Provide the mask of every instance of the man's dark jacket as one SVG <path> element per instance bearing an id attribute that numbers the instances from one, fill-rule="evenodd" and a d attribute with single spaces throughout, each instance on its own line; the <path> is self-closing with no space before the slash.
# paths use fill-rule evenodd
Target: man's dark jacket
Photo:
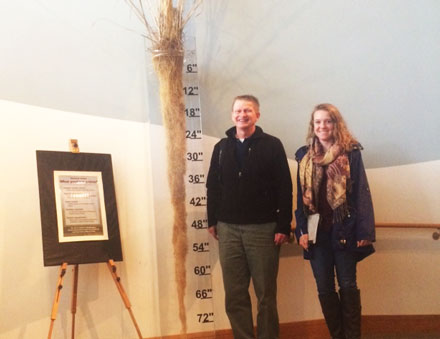
<path id="1" fill-rule="evenodd" d="M 248 147 L 241 170 L 236 155 L 236 143 L 241 141 L 235 138 L 236 131 L 235 126 L 226 132 L 227 138 L 222 139 L 215 145 L 211 160 L 207 183 L 207 196 L 208 222 L 209 226 L 217 225 L 217 221 L 238 224 L 257 224 L 271 222 L 277 222 L 276 233 L 290 234 L 292 214 L 292 182 L 285 151 L 279 139 L 263 132 L 261 128 L 256 125 L 256 130 L 249 140 Z"/>

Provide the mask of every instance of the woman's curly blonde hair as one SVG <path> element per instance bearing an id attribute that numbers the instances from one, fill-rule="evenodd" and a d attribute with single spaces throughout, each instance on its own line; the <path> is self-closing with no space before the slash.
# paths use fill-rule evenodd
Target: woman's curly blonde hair
<path id="1" fill-rule="evenodd" d="M 337 108 L 333 105 L 328 103 L 322 103 L 315 106 L 311 114 L 308 131 L 307 138 L 307 143 L 310 147 L 318 140 L 314 132 L 314 113 L 319 110 L 323 110 L 328 112 L 331 118 L 334 123 L 334 127 L 333 132 L 334 143 L 339 144 L 342 148 L 344 152 L 351 151 L 355 146 L 359 144 L 358 142 L 350 132 L 347 127 L 345 122 L 341 114 Z"/>

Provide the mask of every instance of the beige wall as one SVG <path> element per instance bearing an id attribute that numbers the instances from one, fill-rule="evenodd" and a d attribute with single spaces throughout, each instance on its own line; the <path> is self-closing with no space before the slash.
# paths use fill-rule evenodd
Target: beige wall
<path id="1" fill-rule="evenodd" d="M 0 140 L 2 160 L 0 219 L 0 317 L 2 321 L 0 327 L 0 338 L 32 338 L 46 336 L 59 267 L 43 267 L 43 260 L 35 150 L 67 151 L 69 138 L 77 138 L 82 152 L 108 153 L 112 155 L 124 260 L 117 265 L 136 317 L 145 337 L 179 333 L 173 280 L 170 223 L 171 213 L 168 202 L 167 184 L 164 174 L 165 163 L 162 128 L 158 126 L 52 110 L 0 100 Z M 364 314 L 440 314 L 437 289 L 440 282 L 438 271 L 440 256 L 439 242 L 432 240 L 432 230 L 379 229 L 377 233 L 377 253 L 359 264 L 358 279 L 362 293 Z M 440 161 L 398 167 L 369 170 L 368 174 L 373 195 L 377 222 L 439 222 L 439 182 Z M 104 264 L 80 265 L 77 325 L 78 338 L 104 337 L 109 338 L 135 337 L 133 326 Z M 301 258 L 301 252 L 296 244 L 283 245 L 279 279 L 279 309 L 281 323 L 321 318 L 310 266 Z M 216 244 L 214 240 L 210 245 L 215 318 L 214 329 L 229 328 L 223 305 L 223 291 Z M 69 267 L 66 277 L 54 333 L 67 335 L 70 331 L 70 300 L 72 272 Z M 188 315 L 198 311 L 189 286 L 187 295 Z M 209 154 L 217 138 L 204 137 L 205 154 Z M 191 317 L 189 324 L 189 331 L 200 331 Z M 293 176 L 296 169 L 295 161 L 290 160 Z"/>
<path id="2" fill-rule="evenodd" d="M 0 202 L 0 319 L 0 338 L 41 338 L 47 334 L 59 267 L 43 267 L 43 259 L 36 160 L 35 150 L 68 151 L 69 138 L 77 138 L 82 152 L 107 153 L 112 155 L 116 193 L 124 259 L 123 263 L 117 263 L 118 270 L 133 306 L 134 311 L 146 336 L 156 336 L 159 331 L 159 320 L 157 289 L 157 268 L 153 211 L 154 206 L 151 185 L 151 169 L 148 142 L 148 125 L 113 119 L 108 119 L 47 109 L 0 100 L 0 147 L 1 153 Z M 132 324 L 105 264 L 80 265 L 78 298 L 77 333 L 79 338 L 119 338 L 136 336 Z M 70 313 L 70 298 L 73 275 L 69 266 L 64 282 L 58 316 L 55 324 L 54 337 L 61 337 L 63 333 L 70 333 L 71 320 Z"/>
<path id="3" fill-rule="evenodd" d="M 68 139 L 77 138 L 82 152 L 109 153 L 112 157 L 124 260 L 117 266 L 143 335 L 149 337 L 179 333 L 172 265 L 170 221 L 172 217 L 165 174 L 166 166 L 163 131 L 160 122 L 156 94 L 151 91 L 153 72 L 138 23 L 123 1 L 94 0 L 65 3 L 57 0 L 34 1 L 16 0 L 1 4 L 0 126 L 0 339 L 44 337 L 48 333 L 50 315 L 59 267 L 43 267 L 43 259 L 35 150 L 68 151 Z M 373 1 L 373 5 L 342 0 L 329 6 L 330 16 L 323 2 L 280 2 L 276 6 L 261 0 L 263 7 L 244 1 L 208 1 L 197 21 L 202 106 L 206 129 L 212 135 L 221 135 L 230 118 L 218 118 L 229 109 L 231 97 L 242 92 L 252 92 L 261 97 L 265 115 L 261 119 L 262 127 L 280 137 L 292 150 L 303 138 L 306 130 L 293 133 L 290 125 L 305 126 L 310 106 L 323 99 L 341 102 L 350 114 L 346 120 L 367 148 L 364 153 L 377 168 L 367 170 L 378 222 L 440 222 L 440 161 L 416 162 L 435 158 L 438 123 L 436 91 L 439 47 L 429 42 L 436 41 L 438 2 L 425 0 L 423 4 Z M 376 254 L 359 264 L 358 281 L 361 288 L 364 314 L 440 314 L 440 305 L 438 301 L 440 242 L 432 240 L 432 230 L 380 229 L 377 233 Z M 77 338 L 135 338 L 136 334 L 105 264 L 80 265 L 77 323 Z M 321 318 L 312 272 L 296 244 L 282 246 L 278 298 L 281 323 Z M 207 329 L 230 328 L 223 306 L 223 291 L 216 241 L 210 241 L 214 298 L 210 302 L 215 314 L 215 323 Z M 53 337 L 69 337 L 71 324 L 70 309 L 72 274 L 70 266 L 64 284 Z M 187 299 L 189 332 L 203 331 L 194 318 L 201 306 L 193 300 L 195 284 L 190 282 Z M 392 18 L 385 37 L 399 38 L 399 45 L 386 43 L 375 49 L 388 15 Z M 343 54 L 323 64 L 320 41 Z M 204 136 L 205 170 L 216 138 Z M 354 27 L 364 39 L 351 39 L 351 45 L 345 43 L 352 30 L 346 28 Z M 408 152 L 404 143 L 396 144 L 402 136 L 411 146 L 427 152 Z M 365 62 L 352 72 L 346 66 L 346 60 Z M 335 25 L 322 25 L 319 14 L 329 18 Z M 380 164 L 410 163 L 415 164 L 382 168 Z M 377 32 L 372 29 L 368 15 L 374 15 Z M 320 39 L 313 41 L 307 35 L 318 31 Z M 382 58 L 390 47 L 396 57 Z M 426 49 L 429 53 L 400 53 L 409 49 L 417 52 Z M 296 171 L 295 161 L 290 159 L 292 174 Z M 407 35 L 400 30 L 402 24 L 412 35 Z M 396 17 L 395 6 L 403 10 Z M 371 63 L 379 68 L 371 72 Z M 415 121 L 414 112 L 421 113 Z M 391 123 L 383 123 L 385 116 Z"/>

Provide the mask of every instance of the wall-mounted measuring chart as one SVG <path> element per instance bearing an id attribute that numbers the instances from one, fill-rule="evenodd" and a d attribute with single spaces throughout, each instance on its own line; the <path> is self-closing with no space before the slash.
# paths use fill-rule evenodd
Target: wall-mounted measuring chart
<path id="1" fill-rule="evenodd" d="M 206 177 L 204 173 L 204 156 L 202 138 L 202 130 L 200 100 L 199 96 L 200 92 L 195 43 L 195 38 L 187 38 L 185 42 L 184 72 L 183 76 L 185 100 L 186 130 L 186 140 L 187 148 L 186 159 L 187 163 L 186 180 L 187 216 L 188 236 L 187 279 L 187 291 L 186 302 L 188 326 L 188 332 L 201 332 L 214 331 L 213 291 L 211 281 L 211 274 L 209 236 L 206 212 Z"/>

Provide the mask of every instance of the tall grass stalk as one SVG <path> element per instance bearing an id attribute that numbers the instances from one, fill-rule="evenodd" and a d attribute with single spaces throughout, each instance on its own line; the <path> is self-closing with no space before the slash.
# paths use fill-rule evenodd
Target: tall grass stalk
<path id="1" fill-rule="evenodd" d="M 166 144 L 168 164 L 167 170 L 169 187 L 174 214 L 172 240 L 174 252 L 175 282 L 176 284 L 182 335 L 187 333 L 187 324 L 185 306 L 186 272 L 187 241 L 185 177 L 186 165 L 186 138 L 185 109 L 182 78 L 184 49 L 183 44 L 183 29 L 188 20 L 194 15 L 202 0 L 192 0 L 188 10 L 186 0 L 177 0 L 174 7 L 172 0 L 158 0 L 158 8 L 155 14 L 147 13 L 152 8 L 148 0 L 125 0 L 132 8 L 135 14 L 145 27 L 145 37 L 150 40 L 154 68 L 159 80 L 159 91 L 162 115 L 166 136 Z"/>

